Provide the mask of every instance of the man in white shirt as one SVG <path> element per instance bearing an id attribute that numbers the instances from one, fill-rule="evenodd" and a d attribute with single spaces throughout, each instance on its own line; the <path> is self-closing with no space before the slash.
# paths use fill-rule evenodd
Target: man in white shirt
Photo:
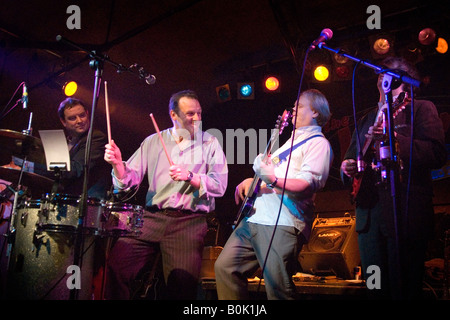
<path id="1" fill-rule="evenodd" d="M 170 164 L 162 144 L 157 134 L 151 135 L 144 140 L 141 145 L 128 161 L 123 163 L 120 150 L 114 142 L 106 145 L 105 160 L 113 166 L 113 181 L 115 188 L 123 190 L 140 184 L 146 174 L 149 186 L 146 197 L 144 220 L 141 237 L 135 238 L 121 238 L 114 244 L 108 258 L 106 293 L 106 299 L 133 299 L 132 290 L 132 283 L 148 266 L 158 251 L 160 251 L 167 290 L 167 299 L 195 299 L 201 265 L 204 240 L 207 230 L 206 218 L 205 214 L 215 209 L 215 198 L 223 196 L 227 186 L 228 171 L 226 158 L 218 141 L 214 136 L 200 130 L 202 109 L 197 96 L 193 91 L 187 90 L 173 94 L 169 103 L 169 111 L 174 127 L 161 131 L 161 136 L 169 156 L 174 164 Z"/>
<path id="2" fill-rule="evenodd" d="M 295 129 L 290 139 L 270 156 L 268 161 L 264 161 L 262 154 L 255 159 L 253 169 L 263 182 L 257 196 L 251 213 L 240 222 L 229 238 L 215 264 L 218 299 L 248 299 L 247 277 L 252 276 L 259 267 L 263 268 L 265 287 L 268 299 L 294 299 L 295 289 L 291 276 L 296 270 L 297 258 L 302 246 L 309 239 L 313 218 L 315 193 L 324 187 L 333 158 L 331 146 L 320 130 L 330 118 L 328 101 L 320 91 L 313 89 L 303 92 L 295 103 L 292 121 Z M 252 182 L 251 178 L 245 180 L 238 185 L 235 193 L 236 203 L 244 199 Z M 283 204 L 280 209 L 282 191 L 284 187 Z"/>

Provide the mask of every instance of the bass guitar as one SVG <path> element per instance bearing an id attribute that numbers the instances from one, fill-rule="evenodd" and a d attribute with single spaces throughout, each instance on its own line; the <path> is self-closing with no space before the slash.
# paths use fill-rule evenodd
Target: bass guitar
<path id="1" fill-rule="evenodd" d="M 393 116 L 394 120 L 399 113 L 403 111 L 408 103 L 412 100 L 406 96 L 405 92 L 401 92 L 393 104 Z M 365 169 L 362 171 L 357 173 L 353 178 L 352 185 L 351 198 L 352 204 L 356 201 L 364 176 Z M 372 135 L 371 137 L 366 139 L 365 143 L 361 151 L 363 161 L 367 164 L 367 152 L 374 149 L 374 140 Z M 384 121 L 385 121 L 387 109 L 387 105 L 385 104 L 378 110 L 373 126 L 379 126 Z"/>
<path id="2" fill-rule="evenodd" d="M 262 181 L 260 177 L 255 174 L 250 187 L 244 199 L 239 211 L 237 215 L 237 219 L 233 222 L 233 230 L 241 222 L 243 218 L 247 216 L 252 210 Z M 288 126 L 288 121 L 292 116 L 291 111 L 285 110 L 283 114 L 279 116 L 276 122 L 275 129 L 273 132 L 264 152 L 262 161 L 266 161 L 268 156 L 271 152 L 272 148 L 274 144 L 278 138 L 282 133 L 285 127 Z"/>

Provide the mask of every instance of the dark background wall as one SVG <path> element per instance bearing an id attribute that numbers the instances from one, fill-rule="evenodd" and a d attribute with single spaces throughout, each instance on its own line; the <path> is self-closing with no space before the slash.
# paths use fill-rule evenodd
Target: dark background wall
<path id="1" fill-rule="evenodd" d="M 176 0 L 162 1 L 15 1 L 5 0 L 0 3 L 0 107 L 6 111 L 21 95 L 13 93 L 24 80 L 29 88 L 29 110 L 22 110 L 21 104 L 0 120 L 0 128 L 21 131 L 27 127 L 29 112 L 33 112 L 33 135 L 38 136 L 38 130 L 61 128 L 56 113 L 57 106 L 64 96 L 59 88 L 68 80 L 74 79 L 81 85 L 76 96 L 91 104 L 93 99 L 94 72 L 90 67 L 86 52 L 55 40 L 58 34 L 83 48 L 107 55 L 111 61 L 126 67 L 137 63 L 156 76 L 156 83 L 150 86 L 134 74 L 126 72 L 118 73 L 115 65 L 105 62 L 102 81 L 107 81 L 113 138 L 122 150 L 124 158 L 128 158 L 147 135 L 155 133 L 148 113 L 154 113 L 160 128 L 172 126 L 166 109 L 170 95 L 176 91 L 189 88 L 198 92 L 203 109 L 203 129 L 219 129 L 226 140 L 226 130 L 273 129 L 277 115 L 293 105 L 298 93 L 306 47 L 326 28 L 331 28 L 335 35 L 326 43 L 333 48 L 346 48 L 352 56 L 378 63 L 380 57 L 373 56 L 369 46 L 373 37 L 385 32 L 394 38 L 394 45 L 391 54 L 407 56 L 416 63 L 425 78 L 420 95 L 434 101 L 441 115 L 448 135 L 449 111 L 449 53 L 437 54 L 432 47 L 421 46 L 416 39 L 423 27 L 432 27 L 449 42 L 449 10 L 445 1 L 375 1 L 381 11 L 381 29 L 368 30 L 366 22 L 370 15 L 365 11 L 372 2 L 343 0 L 339 1 L 238 0 L 222 1 L 215 0 L 191 1 Z M 318 212 L 339 213 L 353 209 L 347 200 L 348 191 L 342 188 L 339 178 L 339 165 L 353 129 L 351 76 L 342 81 L 333 74 L 327 83 L 317 83 L 310 77 L 311 70 L 319 62 L 336 66 L 331 53 L 325 50 L 316 50 L 308 56 L 302 89 L 318 88 L 328 97 L 333 117 L 324 131 L 331 142 L 335 153 L 335 160 L 326 188 L 318 197 Z M 232 221 L 238 208 L 233 201 L 234 188 L 244 178 L 252 176 L 251 160 L 243 164 L 230 164 L 229 185 L 226 195 L 217 201 L 217 212 L 222 221 Z M 377 102 L 376 76 L 370 68 L 358 67 L 354 84 L 357 117 Z M 237 84 L 240 80 L 255 82 L 256 91 L 254 100 L 237 100 Z M 81 8 L 81 29 L 69 30 L 65 24 L 70 16 L 66 10 L 73 3 Z M 104 89 L 103 82 L 95 116 L 95 127 L 106 130 Z M 278 93 L 263 92 L 262 81 L 266 74 L 277 74 L 282 81 Z M 216 87 L 229 83 L 231 100 L 219 103 L 216 93 Z M 438 182 L 438 189 L 448 190 L 448 178 Z M 134 202 L 141 202 L 146 189 L 143 185 Z M 291 125 L 279 139 L 282 143 L 292 130 Z M 448 194 L 445 190 L 437 202 L 443 204 Z M 265 145 L 267 137 L 258 138 L 258 145 Z M 9 155 L 2 152 L 0 157 L 6 164 Z"/>

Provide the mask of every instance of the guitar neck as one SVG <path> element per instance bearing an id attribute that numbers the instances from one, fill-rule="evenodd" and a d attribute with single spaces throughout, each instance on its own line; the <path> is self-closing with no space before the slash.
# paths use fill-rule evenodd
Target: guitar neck
<path id="1" fill-rule="evenodd" d="M 367 152 L 367 151 L 371 145 L 373 141 L 373 138 L 370 138 L 366 139 L 366 140 L 362 150 L 362 154 L 363 158 L 364 158 Z"/>
<path id="2" fill-rule="evenodd" d="M 397 114 L 403 110 L 405 105 L 410 102 L 410 98 L 409 100 L 405 95 L 406 94 L 401 95 L 401 93 L 393 103 L 392 107 L 393 113 L 393 118 L 395 118 Z M 373 126 L 377 125 L 383 121 L 383 114 L 385 111 L 387 107 L 386 103 L 378 109 Z M 366 140 L 363 149 L 362 148 L 362 153 L 363 157 L 365 156 L 367 151 L 373 142 L 373 137 L 370 137 L 370 138 Z"/>
<path id="3" fill-rule="evenodd" d="M 363 158 L 365 157 L 368 150 L 371 145 L 372 145 L 373 141 L 373 137 L 371 137 L 366 139 L 361 153 L 362 153 Z M 378 109 L 373 125 L 374 126 L 375 126 L 381 121 L 381 117 L 383 112 L 384 106 L 383 106 Z"/>
<path id="4" fill-rule="evenodd" d="M 250 186 L 248 193 L 248 195 L 250 195 L 254 194 L 255 190 L 259 187 L 262 181 L 260 177 L 256 174 L 255 174 L 253 178 L 252 184 Z"/>
<path id="5" fill-rule="evenodd" d="M 247 215 L 253 206 L 256 197 L 260 187 L 262 180 L 257 174 L 255 174 L 246 196 L 238 213 L 237 219 L 233 223 L 234 227 L 233 228 L 237 226 L 243 218 L 243 217 Z M 287 122 L 290 117 L 290 113 L 286 110 L 281 117 L 279 117 L 278 125 L 273 132 L 269 141 L 263 154 L 262 161 L 266 161 L 271 152 L 274 143 L 282 132 L 284 127 L 287 126 Z M 281 119 L 282 123 L 279 123 Z"/>
<path id="6" fill-rule="evenodd" d="M 274 143 L 277 139 L 278 135 L 278 130 L 275 130 L 272 135 L 267 145 L 263 154 L 263 160 L 267 160 L 268 155 L 270 154 Z"/>

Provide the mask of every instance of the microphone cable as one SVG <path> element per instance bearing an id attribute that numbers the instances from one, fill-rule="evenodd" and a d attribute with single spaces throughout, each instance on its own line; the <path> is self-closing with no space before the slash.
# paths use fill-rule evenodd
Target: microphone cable
<path id="1" fill-rule="evenodd" d="M 23 82 L 19 84 L 14 93 L 11 97 L 10 99 L 4 107 L 0 114 L 0 121 L 1 121 L 22 101 L 22 99 L 18 99 L 14 105 L 8 110 L 7 109 L 18 92 L 20 88 L 24 86 L 25 84 L 25 82 Z"/>
<path id="2" fill-rule="evenodd" d="M 409 229 L 408 231 L 409 207 L 409 202 L 410 190 L 411 180 L 412 170 L 413 160 L 412 162 L 413 156 L 413 143 L 414 121 L 414 93 L 413 86 L 410 86 L 411 101 L 410 112 L 410 147 L 409 165 L 408 172 L 408 176 L 406 190 L 405 205 L 406 227 L 405 225 L 406 230 L 406 234 L 408 234 Z"/>
<path id="3" fill-rule="evenodd" d="M 287 179 L 291 158 L 295 136 L 296 126 L 297 120 L 297 116 L 296 116 L 294 120 L 293 126 L 293 130 L 289 154 L 289 158 L 287 164 L 281 196 L 279 209 L 278 212 L 277 217 L 267 251 L 265 257 L 263 264 L 261 273 L 262 277 L 259 281 L 257 291 L 255 292 L 259 292 L 262 280 L 266 266 L 275 235 L 278 224 L 280 217 L 284 198 Z M 306 62 L 310 51 L 312 49 L 308 47 L 305 54 L 302 70 L 300 78 L 300 82 L 298 91 L 297 98 L 295 105 L 295 114 L 297 115 L 298 109 L 298 100 L 301 94 L 301 90 L 304 76 L 304 71 L 306 66 Z"/>
<path id="4" fill-rule="evenodd" d="M 355 65 L 353 69 L 352 80 L 352 107 L 355 131 L 356 139 L 356 143 L 357 151 L 356 149 L 357 172 L 359 169 L 360 164 L 363 160 L 363 157 L 361 149 L 361 140 L 359 130 L 357 123 L 356 114 L 355 93 L 355 76 L 357 68 L 359 65 L 360 61 L 358 61 Z"/>

